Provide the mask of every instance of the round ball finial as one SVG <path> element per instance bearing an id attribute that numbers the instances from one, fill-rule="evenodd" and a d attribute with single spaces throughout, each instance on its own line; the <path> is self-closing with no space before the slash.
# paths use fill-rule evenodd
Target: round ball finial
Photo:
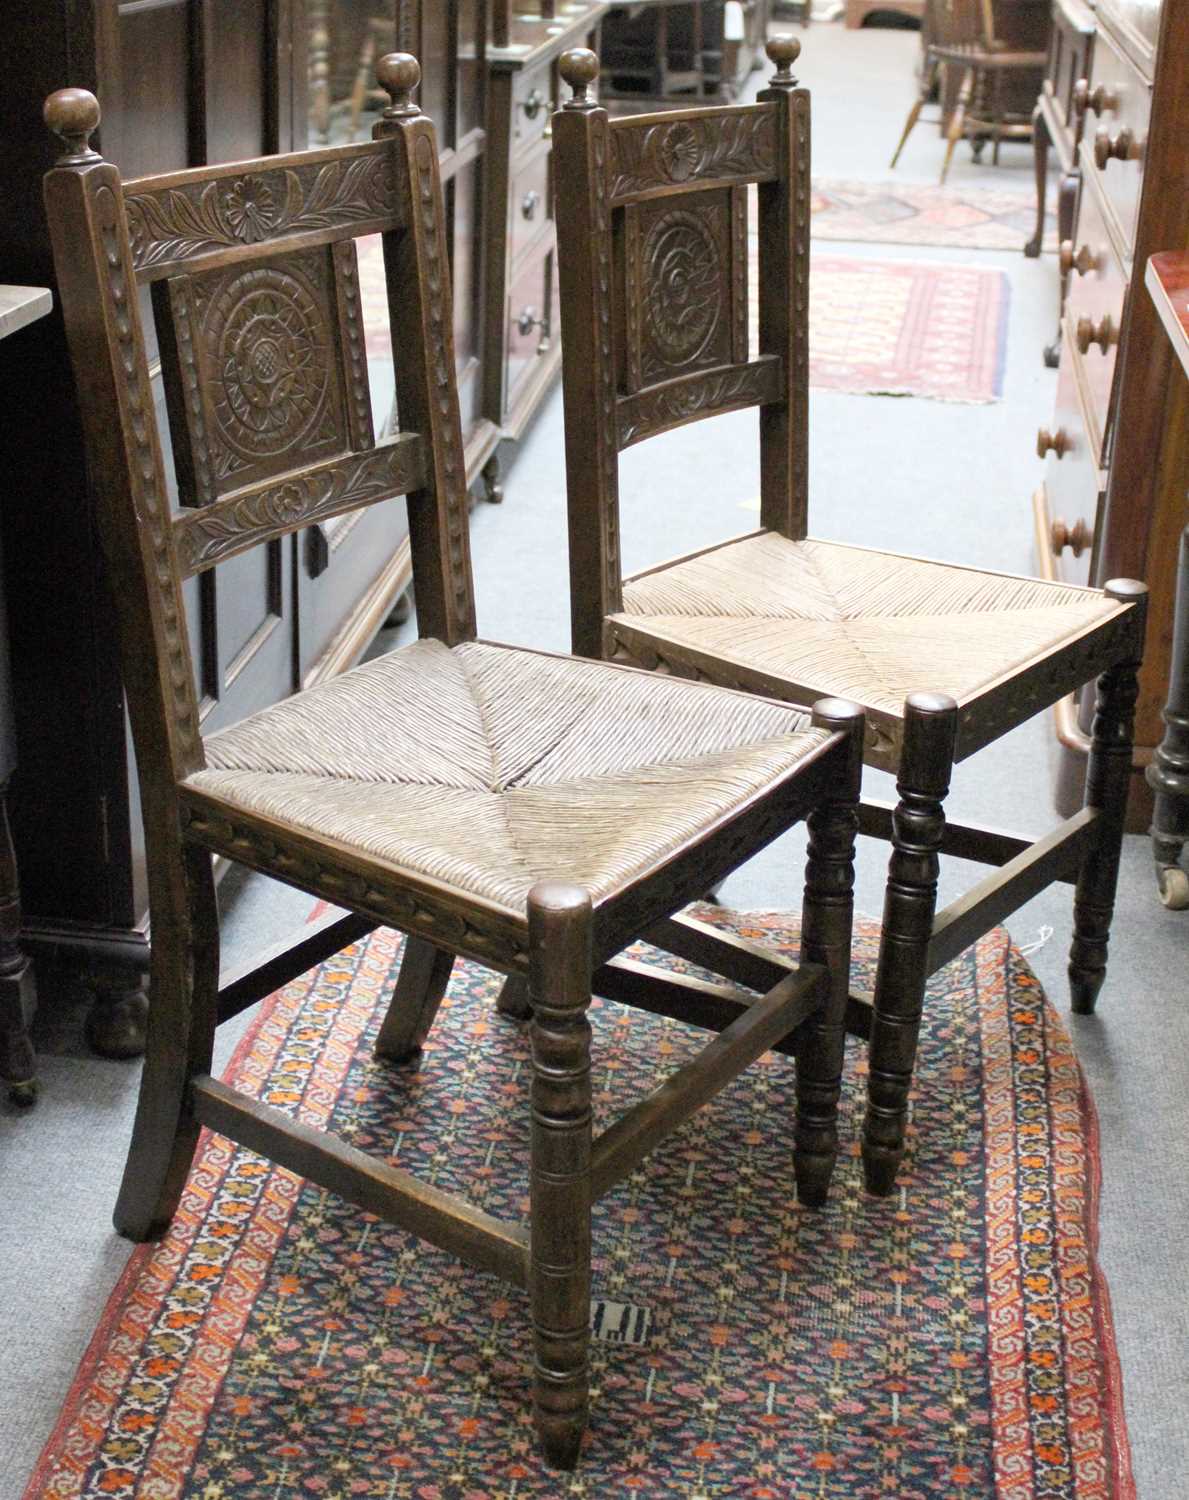
<path id="1" fill-rule="evenodd" d="M 379 59 L 376 69 L 379 83 L 391 97 L 391 105 L 383 111 L 385 118 L 404 117 L 420 114 L 420 110 L 411 101 L 410 97 L 421 81 L 421 67 L 416 57 L 407 53 L 389 53 Z"/>
<path id="2" fill-rule="evenodd" d="M 64 88 L 50 95 L 45 102 L 42 114 L 47 125 L 67 146 L 67 153 L 59 158 L 59 164 L 70 164 L 99 159 L 98 154 L 89 146 L 89 138 L 100 124 L 101 114 L 99 103 L 93 94 L 81 88 Z"/>
<path id="3" fill-rule="evenodd" d="M 769 59 L 776 67 L 777 71 L 771 81 L 772 85 L 788 87 L 795 85 L 796 81 L 791 71 L 801 52 L 801 42 L 791 35 L 778 35 L 770 38 L 766 44 L 766 52 Z"/>
<path id="4" fill-rule="evenodd" d="M 566 108 L 591 107 L 587 89 L 598 79 L 600 68 L 599 60 L 594 52 L 585 48 L 575 48 L 563 52 L 559 61 L 560 72 L 565 83 L 571 88 L 574 97 L 566 103 Z"/>

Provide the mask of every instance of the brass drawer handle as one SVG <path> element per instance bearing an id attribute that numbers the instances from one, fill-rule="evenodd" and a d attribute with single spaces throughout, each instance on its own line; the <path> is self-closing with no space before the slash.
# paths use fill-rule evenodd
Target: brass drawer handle
<path id="1" fill-rule="evenodd" d="M 1079 275 L 1083 276 L 1094 270 L 1098 270 L 1099 258 L 1088 244 L 1083 244 L 1075 254 L 1072 239 L 1061 242 L 1059 253 L 1060 272 L 1067 277 L 1075 269 Z"/>
<path id="2" fill-rule="evenodd" d="M 545 354 L 551 346 L 551 327 L 548 319 L 537 318 L 535 307 L 527 306 L 521 311 L 516 324 L 519 334 L 523 337 L 528 337 L 536 327 L 542 331 L 536 350 L 538 356 Z"/>
<path id="3" fill-rule="evenodd" d="M 1113 159 L 1122 161 L 1137 160 L 1141 159 L 1144 151 L 1145 141 L 1137 138 L 1129 127 L 1123 127 L 1112 137 L 1104 127 L 1096 132 L 1094 143 L 1094 158 L 1099 169 L 1105 171 L 1109 161 Z"/>
<path id="4" fill-rule="evenodd" d="M 1106 313 L 1096 326 L 1088 317 L 1079 318 L 1076 327 L 1075 340 L 1079 353 L 1088 354 L 1091 345 L 1097 345 L 1103 355 L 1107 354 L 1112 345 L 1117 342 L 1118 332 L 1110 315 Z"/>
<path id="5" fill-rule="evenodd" d="M 1093 544 L 1093 528 L 1080 517 L 1070 529 L 1062 518 L 1058 518 L 1052 524 L 1050 533 L 1051 545 L 1054 555 L 1059 555 L 1067 548 L 1072 551 L 1074 558 L 1078 557 Z"/>
<path id="6" fill-rule="evenodd" d="M 546 96 L 540 89 L 534 88 L 523 102 L 522 107 L 525 117 L 530 120 L 534 120 L 546 103 Z"/>
<path id="7" fill-rule="evenodd" d="M 1081 118 L 1089 109 L 1101 117 L 1107 113 L 1117 111 L 1119 100 L 1118 95 L 1109 91 L 1104 84 L 1098 84 L 1092 92 L 1087 79 L 1081 78 L 1075 83 L 1072 95 L 1072 101 L 1075 114 Z"/>
<path id="8" fill-rule="evenodd" d="M 1053 451 L 1058 459 L 1062 458 L 1066 452 L 1070 451 L 1072 444 L 1063 428 L 1059 428 L 1054 435 L 1044 428 L 1038 430 L 1037 441 L 1037 452 L 1039 457 L 1043 459 L 1049 451 Z"/>
<path id="9" fill-rule="evenodd" d="M 535 190 L 530 190 L 524 195 L 521 205 L 522 216 L 527 221 L 531 221 L 534 217 L 541 200 L 541 194 Z"/>

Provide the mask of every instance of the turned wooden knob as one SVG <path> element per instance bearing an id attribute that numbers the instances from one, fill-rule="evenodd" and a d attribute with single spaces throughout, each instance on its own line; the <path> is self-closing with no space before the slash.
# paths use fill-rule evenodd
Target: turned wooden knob
<path id="1" fill-rule="evenodd" d="M 1089 245 L 1083 244 L 1075 253 L 1072 239 L 1063 240 L 1059 249 L 1059 263 L 1062 274 L 1067 276 L 1075 269 L 1079 275 L 1086 275 L 1092 270 L 1097 269 L 1098 259 Z"/>
<path id="2" fill-rule="evenodd" d="M 1093 544 L 1093 529 L 1080 517 L 1070 529 L 1062 518 L 1058 518 L 1052 524 L 1050 533 L 1051 545 L 1054 555 L 1059 555 L 1067 548 L 1072 551 L 1074 558 L 1078 557 Z"/>
<path id="3" fill-rule="evenodd" d="M 1064 429 L 1059 427 L 1055 434 L 1044 428 L 1040 428 L 1037 434 L 1037 453 L 1040 458 L 1044 458 L 1049 451 L 1053 452 L 1059 460 L 1072 446 Z"/>
<path id="4" fill-rule="evenodd" d="M 47 126 L 66 144 L 67 152 L 57 160 L 59 166 L 99 159 L 98 154 L 89 145 L 90 136 L 98 128 L 101 118 L 100 106 L 94 95 L 82 88 L 64 88 L 50 95 L 43 106 L 43 117 Z"/>
<path id="5" fill-rule="evenodd" d="M 574 48 L 563 52 L 559 60 L 559 66 L 562 79 L 572 89 L 572 98 L 566 102 L 565 108 L 583 109 L 592 108 L 593 104 L 588 95 L 588 91 L 598 78 L 600 69 L 599 60 L 594 52 L 586 48 Z"/>
<path id="6" fill-rule="evenodd" d="M 1075 83 L 1072 95 L 1073 108 L 1076 115 L 1082 117 L 1089 110 L 1101 116 L 1116 109 L 1118 105 L 1118 96 L 1107 89 L 1105 85 L 1099 84 L 1091 91 L 1087 79 L 1081 78 Z"/>
<path id="7" fill-rule="evenodd" d="M 1096 164 L 1100 170 L 1105 170 L 1109 161 L 1113 159 L 1122 161 L 1137 160 L 1142 156 L 1144 143 L 1137 138 L 1129 127 L 1123 127 L 1112 137 L 1104 127 L 1095 133 L 1094 146 L 1094 156 Z"/>
<path id="8" fill-rule="evenodd" d="M 385 119 L 404 118 L 420 114 L 420 110 L 411 100 L 411 95 L 421 82 L 421 68 L 417 58 L 410 54 L 393 52 L 381 57 L 376 66 L 377 78 L 382 88 L 390 95 L 391 103 L 382 113 Z"/>
<path id="9" fill-rule="evenodd" d="M 1118 332 L 1110 315 L 1106 314 L 1096 325 L 1087 317 L 1080 318 L 1076 324 L 1075 341 L 1081 354 L 1087 354 L 1091 345 L 1097 345 L 1104 356 L 1117 340 Z"/>
<path id="10" fill-rule="evenodd" d="M 777 70 L 769 82 L 771 87 L 791 89 L 796 87 L 797 81 L 791 71 L 801 52 L 801 42 L 791 35 L 782 34 L 770 37 L 765 46 L 766 54 Z"/>

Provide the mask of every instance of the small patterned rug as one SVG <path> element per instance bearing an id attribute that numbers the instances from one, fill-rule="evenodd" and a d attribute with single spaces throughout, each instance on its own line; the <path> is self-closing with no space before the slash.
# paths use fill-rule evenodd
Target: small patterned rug
<path id="1" fill-rule="evenodd" d="M 974 404 L 993 402 L 1002 395 L 1010 296 L 1010 281 L 1002 271 L 962 265 L 816 256 L 811 263 L 810 332 L 810 382 L 813 387 L 854 394 L 921 397 Z M 359 266 L 367 351 L 371 359 L 391 360 L 391 344 L 384 293 L 384 273 L 379 237 L 359 241 Z M 754 236 L 751 257 L 751 350 L 758 350 L 758 257 Z"/>
<path id="2" fill-rule="evenodd" d="M 1036 199 L 1032 190 L 997 187 L 979 188 L 908 184 L 894 181 L 880 182 L 848 181 L 813 178 L 811 233 L 815 239 L 864 241 L 1021 252 L 1035 229 Z M 1057 248 L 1056 217 L 1048 212 L 1042 249 L 1054 253 Z"/>
<path id="3" fill-rule="evenodd" d="M 769 1053 L 596 1207 L 595 1395 L 588 1443 L 574 1477 L 544 1471 L 535 1451 L 528 1407 L 526 1298 L 217 1137 L 205 1136 L 173 1229 L 162 1244 L 137 1250 L 106 1311 L 25 1497 L 183 1497 L 187 1500 L 399 1500 L 543 1500 L 569 1496 L 771 1500 L 1133 1500 L 1107 1293 L 1095 1261 L 1098 1180 L 1094 1117 L 1068 1037 L 1024 962 L 997 931 L 930 982 L 908 1158 L 896 1196 L 878 1201 L 863 1194 L 857 1147 L 865 1054 L 852 1043 L 845 1082 L 842 1156 L 827 1209 L 801 1210 L 791 1192 L 792 1064 Z M 469 1181 L 487 1210 L 517 1219 L 526 1208 L 526 1038 L 494 1012 L 495 976 L 461 966 L 415 1076 L 376 1064 L 370 1049 L 398 963 L 400 940 L 381 931 L 269 1000 L 228 1071 L 242 1088 L 453 1190 Z M 684 1059 L 702 1036 L 678 1024 L 595 1003 L 595 1108 L 600 1126 Z M 789 916 L 705 911 L 705 918 L 795 952 L 797 932 Z M 870 986 L 878 929 L 864 923 L 856 942 L 857 982 Z"/>

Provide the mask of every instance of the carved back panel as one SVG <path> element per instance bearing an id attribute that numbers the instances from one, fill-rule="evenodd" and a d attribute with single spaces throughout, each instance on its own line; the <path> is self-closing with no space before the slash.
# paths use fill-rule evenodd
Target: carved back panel
<path id="1" fill-rule="evenodd" d="M 48 101 L 47 119 L 72 149 L 46 178 L 46 196 L 103 537 L 119 609 L 125 674 L 141 766 L 183 774 L 203 761 L 181 582 L 241 552 L 360 506 L 407 494 L 420 629 L 450 642 L 474 636 L 464 466 L 454 373 L 447 252 L 433 127 L 408 100 L 417 72 L 413 59 L 388 58 L 385 80 L 394 98 L 371 143 L 122 182 L 117 170 L 88 148 L 99 110 L 91 96 L 67 89 Z M 354 240 L 372 232 L 382 234 L 402 432 L 378 443 L 373 430 Z M 171 514 L 135 287 L 151 284 L 180 508 Z"/>
<path id="2" fill-rule="evenodd" d="M 809 99 L 788 71 L 798 49 L 794 41 L 772 41 L 779 72 L 757 103 L 612 119 L 585 95 L 598 70 L 592 53 L 566 53 L 561 69 L 575 96 L 554 119 L 565 383 L 573 641 L 582 654 L 600 654 L 603 616 L 621 607 L 617 457 L 624 448 L 687 422 L 753 406 L 760 407 L 762 524 L 792 537 L 805 535 L 808 341 Z M 758 348 L 749 347 L 749 288 L 753 233 L 758 232 Z"/>

